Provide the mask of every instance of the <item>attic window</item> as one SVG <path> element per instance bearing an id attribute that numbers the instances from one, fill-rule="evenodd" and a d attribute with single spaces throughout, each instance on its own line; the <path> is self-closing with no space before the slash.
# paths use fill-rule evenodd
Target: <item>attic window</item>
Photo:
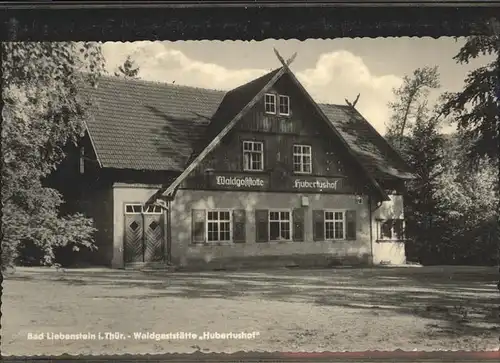
<path id="1" fill-rule="evenodd" d="M 276 114 L 276 95 L 272 94 L 265 94 L 265 113 L 270 114 Z"/>
<path id="2" fill-rule="evenodd" d="M 290 101 L 288 96 L 283 95 L 279 95 L 279 114 L 287 116 L 290 115 Z"/>

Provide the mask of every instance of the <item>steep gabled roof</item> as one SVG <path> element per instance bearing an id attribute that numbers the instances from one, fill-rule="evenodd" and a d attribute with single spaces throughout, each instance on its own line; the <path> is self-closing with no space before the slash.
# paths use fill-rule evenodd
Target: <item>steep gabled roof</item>
<path id="1" fill-rule="evenodd" d="M 183 171 L 195 147 L 204 136 L 206 129 L 226 92 L 162 83 L 157 83 L 138 80 L 127 80 L 115 77 L 102 77 L 97 88 L 84 89 L 92 96 L 96 108 L 87 124 L 87 129 L 103 168 Z"/>
<path id="2" fill-rule="evenodd" d="M 286 71 L 287 67 L 282 67 L 244 85 L 235 89 L 237 92 L 230 93 L 228 98 L 224 98 L 217 112 L 213 117 L 213 126 L 208 128 L 208 136 L 202 144 L 206 144 L 200 151 L 196 151 L 190 163 L 174 182 L 159 191 L 163 196 L 171 196 L 182 182 L 196 167 L 221 141 L 227 134 L 241 119 L 263 96 Z"/>
<path id="3" fill-rule="evenodd" d="M 104 168 L 148 170 L 167 170 L 182 173 L 186 168 L 220 132 L 235 115 L 283 68 L 278 68 L 271 72 L 229 92 L 138 80 L 127 80 L 114 77 L 102 77 L 97 89 L 86 89 L 94 99 L 96 107 L 93 111 L 93 118 L 87 122 L 88 132 L 93 142 L 96 153 Z M 318 104 L 319 108 L 336 129 L 364 169 L 369 171 L 375 179 L 411 177 L 411 170 L 379 133 L 352 107 L 327 104 Z"/>
<path id="4" fill-rule="evenodd" d="M 319 106 L 330 122 L 332 123 L 366 169 L 377 179 L 397 178 L 406 179 L 413 179 L 413 175 L 411 169 L 400 155 L 373 127 L 357 110 L 352 107 L 345 105 L 319 104 Z"/>

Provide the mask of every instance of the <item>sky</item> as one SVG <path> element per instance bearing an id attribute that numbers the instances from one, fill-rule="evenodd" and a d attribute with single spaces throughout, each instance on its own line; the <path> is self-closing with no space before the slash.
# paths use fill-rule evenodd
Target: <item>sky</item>
<path id="1" fill-rule="evenodd" d="M 204 41 L 108 42 L 103 45 L 103 53 L 107 63 L 107 69 L 112 74 L 129 54 L 140 68 L 139 77 L 146 80 L 222 90 L 232 89 L 281 66 L 273 50 L 275 47 L 285 59 L 297 51 L 297 57 L 290 67 L 300 81 L 316 101 L 322 103 L 345 104 L 345 99 L 352 101 L 360 94 L 356 107 L 380 133 L 385 134 L 385 126 L 390 117 L 389 102 L 394 101 L 393 90 L 401 85 L 403 77 L 424 66 L 439 66 L 441 88 L 431 93 L 430 100 L 434 100 L 443 92 L 461 91 L 468 72 L 489 62 L 488 58 L 484 57 L 465 65 L 458 64 L 453 59 L 466 39 L 446 37 L 438 38 L 395 37 L 391 38 L 374 38 L 310 39 L 305 41 L 268 39 L 264 41 Z M 444 131 L 449 133 L 454 127 L 447 127 Z"/>

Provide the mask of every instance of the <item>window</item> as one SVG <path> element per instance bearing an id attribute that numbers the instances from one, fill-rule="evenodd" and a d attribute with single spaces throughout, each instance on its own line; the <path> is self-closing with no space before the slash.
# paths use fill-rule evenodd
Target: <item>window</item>
<path id="1" fill-rule="evenodd" d="M 294 172 L 299 173 L 310 174 L 312 171 L 312 153 L 311 146 L 305 145 L 293 145 L 293 168 Z"/>
<path id="2" fill-rule="evenodd" d="M 325 234 L 325 240 L 336 240 L 345 238 L 345 213 L 342 211 L 324 211 L 324 220 L 325 228 L 324 226 Z"/>
<path id="3" fill-rule="evenodd" d="M 154 205 L 149 205 L 148 207 L 144 209 L 144 213 L 147 214 L 162 214 L 162 209 L 160 206 Z"/>
<path id="4" fill-rule="evenodd" d="M 272 241 L 291 241 L 291 215 L 290 211 L 269 211 L 269 240 Z"/>
<path id="5" fill-rule="evenodd" d="M 231 241 L 231 226 L 232 222 L 231 217 L 231 211 L 222 211 L 208 210 L 207 213 L 207 242 L 222 242 Z"/>
<path id="6" fill-rule="evenodd" d="M 286 115 L 286 116 L 290 115 L 290 101 L 288 96 L 280 95 L 279 98 L 279 114 L 282 115 Z"/>
<path id="7" fill-rule="evenodd" d="M 143 209 L 142 204 L 126 204 L 125 207 L 125 213 L 128 214 L 141 214 Z"/>
<path id="8" fill-rule="evenodd" d="M 404 219 L 389 219 L 387 220 L 383 220 L 379 221 L 379 235 L 378 240 L 404 240 Z"/>
<path id="9" fill-rule="evenodd" d="M 265 112 L 269 114 L 276 114 L 276 95 L 272 94 L 265 94 Z"/>
<path id="10" fill-rule="evenodd" d="M 263 171 L 263 143 L 254 141 L 243 141 L 243 163 L 244 161 L 243 169 L 246 171 Z"/>

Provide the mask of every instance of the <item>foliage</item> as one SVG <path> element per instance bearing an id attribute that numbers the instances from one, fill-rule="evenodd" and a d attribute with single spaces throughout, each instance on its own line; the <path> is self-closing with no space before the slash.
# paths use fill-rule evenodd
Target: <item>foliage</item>
<path id="1" fill-rule="evenodd" d="M 464 139 L 467 139 L 470 146 L 468 150 L 468 158 L 475 160 L 484 156 L 494 159 L 498 158 L 499 135 L 498 130 L 499 126 L 498 105 L 498 75 L 500 71 L 500 56 L 499 49 L 500 35 L 476 35 L 468 37 L 466 42 L 454 58 L 460 64 L 467 63 L 482 56 L 494 57 L 493 61 L 484 66 L 470 72 L 465 80 L 465 85 L 462 91 L 454 93 L 446 93 L 444 97 L 445 101 L 442 107 L 443 114 L 452 116 L 456 121 Z"/>
<path id="2" fill-rule="evenodd" d="M 139 66 L 135 66 L 135 62 L 132 59 L 130 55 L 128 55 L 123 65 L 119 66 L 117 71 L 115 71 L 115 76 L 120 77 L 129 78 L 133 79 L 138 78 L 138 74 L 140 70 Z"/>
<path id="3" fill-rule="evenodd" d="M 387 137 L 397 149 L 403 147 L 403 139 L 407 131 L 411 131 L 411 129 L 418 120 L 422 118 L 427 111 L 427 98 L 430 90 L 440 88 L 438 67 L 423 67 L 415 70 L 411 76 L 404 76 L 403 83 L 398 89 L 393 90 L 396 100 L 395 102 L 390 102 L 389 104 L 392 114 L 389 124 L 387 126 Z"/>
<path id="4" fill-rule="evenodd" d="M 446 220 L 448 232 L 448 240 L 444 241 L 449 247 L 449 252 L 455 263 L 472 263 L 477 264 L 488 263 L 494 263 L 497 257 L 496 248 L 496 209 L 499 202 L 496 185 L 498 184 L 498 170 L 493 161 L 486 158 L 477 159 L 477 166 L 474 170 L 469 167 L 467 150 L 465 138 L 460 133 L 451 137 L 444 151 L 444 171 L 439 178 L 439 188 L 436 196 L 440 201 L 443 209 L 447 211 Z"/>
<path id="5" fill-rule="evenodd" d="M 405 77 L 405 82 L 401 88 L 394 91 L 398 101 L 391 103 L 393 127 L 390 142 L 399 142 L 396 146 L 418 177 L 407 183 L 407 194 L 405 198 L 406 234 L 409 239 L 407 250 L 408 259 L 427 264 L 471 263 L 475 264 L 492 263 L 496 257 L 496 240 L 495 236 L 496 216 L 496 207 L 499 201 L 497 191 L 498 179 L 496 162 L 486 157 L 475 159 L 475 167 L 471 169 L 467 152 L 473 143 L 466 131 L 462 129 L 458 134 L 444 135 L 439 131 L 444 110 L 439 106 L 431 111 L 427 106 L 427 89 L 439 84 L 436 68 L 427 68 L 427 77 L 423 77 L 420 70 L 415 71 L 412 77 Z M 397 134 L 399 127 L 406 118 L 407 135 Z"/>
<path id="6" fill-rule="evenodd" d="M 442 172 L 443 157 L 442 152 L 443 139 L 439 132 L 438 121 L 434 118 L 419 117 L 405 143 L 405 156 L 408 163 L 417 175 L 415 180 L 408 182 L 407 189 L 407 195 L 405 199 L 405 213 L 407 217 L 406 228 L 406 234 L 410 238 L 412 245 L 409 250 L 416 254 L 422 263 L 422 257 L 435 254 L 440 250 L 443 233 L 443 212 L 437 194 L 439 186 L 438 179 Z"/>
<path id="7" fill-rule="evenodd" d="M 2 94 L 4 102 L 2 136 L 3 163 L 2 168 L 2 269 L 12 264 L 18 252 L 18 248 L 23 241 L 30 240 L 44 251 L 44 263 L 52 263 L 55 247 L 70 244 L 92 247 L 92 221 L 80 215 L 60 216 L 59 207 L 63 201 L 61 195 L 55 190 L 43 185 L 43 181 L 65 157 L 64 148 L 68 143 L 76 144 L 84 132 L 85 121 L 91 101 L 79 92 L 82 82 L 95 85 L 104 68 L 104 64 L 99 45 L 94 43 L 48 42 L 12 42 L 3 44 L 3 87 Z"/>

